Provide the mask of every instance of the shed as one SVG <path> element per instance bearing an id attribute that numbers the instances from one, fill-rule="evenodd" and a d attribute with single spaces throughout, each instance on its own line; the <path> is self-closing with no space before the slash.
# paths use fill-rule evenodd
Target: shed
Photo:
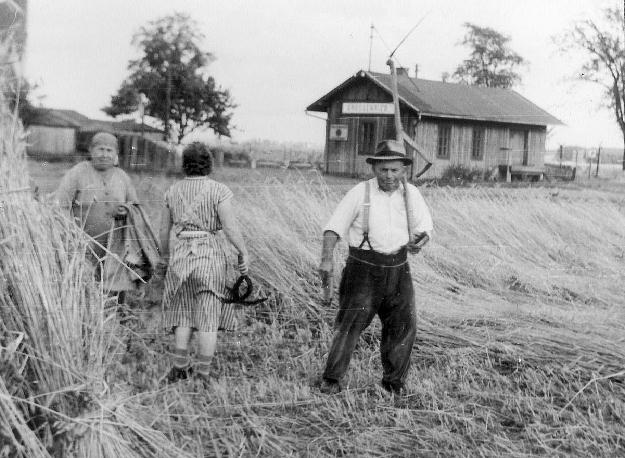
<path id="1" fill-rule="evenodd" d="M 543 170 L 547 125 L 559 125 L 563 123 L 513 90 L 497 88 L 489 88 L 413 78 L 409 76 L 406 68 L 398 68 L 398 89 L 403 129 L 434 163 L 428 177 L 440 176 L 450 165 L 462 166 L 488 174 L 497 172 L 501 166 L 526 171 Z M 364 158 L 374 153 L 375 146 L 380 140 L 395 137 L 394 129 L 391 75 L 361 70 L 307 107 L 307 111 L 325 112 L 327 116 L 325 151 L 325 171 L 334 175 L 360 176 L 370 172 Z M 417 156 L 412 171 L 413 175 L 423 168 L 425 162 Z"/>
<path id="2" fill-rule="evenodd" d="M 27 151 L 29 155 L 39 157 L 43 156 L 57 158 L 68 157 L 74 154 L 76 150 L 76 136 L 77 132 L 82 125 L 90 120 L 89 118 L 73 110 L 54 109 L 46 108 L 34 108 L 32 119 L 28 127 L 29 132 L 28 139 Z"/>
<path id="3" fill-rule="evenodd" d="M 161 141 L 165 132 L 147 125 L 142 125 L 132 120 L 115 121 L 103 120 L 94 120 L 73 110 L 46 108 L 34 108 L 32 120 L 28 127 L 29 134 L 28 139 L 27 151 L 30 156 L 63 159 L 72 158 L 76 155 L 87 151 L 90 139 L 97 131 L 109 131 L 118 136 L 127 135 L 141 137 L 154 141 Z"/>
<path id="4" fill-rule="evenodd" d="M 163 140 L 164 135 L 164 131 L 145 124 L 140 124 L 132 120 L 115 121 L 103 120 L 90 120 L 79 129 L 77 136 L 77 143 L 76 147 L 78 151 L 84 152 L 88 152 L 88 146 L 92 136 L 99 131 L 106 131 L 114 133 L 118 138 L 121 136 L 131 136 L 142 137 L 152 141 L 159 142 Z"/>

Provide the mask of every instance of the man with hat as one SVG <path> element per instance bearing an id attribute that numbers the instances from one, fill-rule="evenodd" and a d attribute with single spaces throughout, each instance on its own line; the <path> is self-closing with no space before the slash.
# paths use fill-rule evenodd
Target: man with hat
<path id="1" fill-rule="evenodd" d="M 407 257 L 408 252 L 417 253 L 429 239 L 433 227 L 430 212 L 418 189 L 405 181 L 405 166 L 412 163 L 402 143 L 394 140 L 384 140 L 377 145 L 375 156 L 367 157 L 366 162 L 371 164 L 375 177 L 352 188 L 340 202 L 324 229 L 322 256 L 319 272 L 325 285 L 333 273 L 333 252 L 338 239 L 343 238 L 348 242 L 349 252 L 339 289 L 339 309 L 335 324 L 335 333 L 322 378 L 321 391 L 331 394 L 341 391 L 340 382 L 348 368 L 352 353 L 362 332 L 377 314 L 382 322 L 381 346 L 380 350 L 383 369 L 382 388 L 394 393 L 402 393 L 410 364 L 410 357 L 416 334 L 416 312 L 413 287 Z"/>
<path id="2" fill-rule="evenodd" d="M 55 198 L 62 207 L 68 208 L 81 225 L 87 234 L 94 238 L 97 243 L 93 247 L 94 253 L 97 258 L 101 258 L 105 252 L 101 247 L 105 247 L 116 217 L 123 217 L 127 210 L 121 205 L 138 201 L 136 191 L 128 175 L 118 167 L 118 144 L 117 139 L 113 134 L 106 132 L 98 132 L 92 137 L 89 148 L 90 160 L 78 163 L 65 174 L 55 194 Z"/>

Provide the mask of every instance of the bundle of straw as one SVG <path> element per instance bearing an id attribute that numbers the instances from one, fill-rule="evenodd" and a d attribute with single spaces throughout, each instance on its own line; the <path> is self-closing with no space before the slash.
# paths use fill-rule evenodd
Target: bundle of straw
<path id="1" fill-rule="evenodd" d="M 37 201 L 30 190 L 26 164 L 24 135 L 17 117 L 9 111 L 4 100 L 0 100 L 0 287 L 0 338 L 2 359 L 14 368 L 11 374 L 0 371 L 0 456 L 76 456 L 87 457 L 182 456 L 187 455 L 161 433 L 144 424 L 133 414 L 132 407 L 124 405 L 123 397 L 109 389 L 107 383 L 107 368 L 113 364 L 120 330 L 114 316 L 105 316 L 105 296 L 100 285 L 94 280 L 93 267 L 86 258 L 88 240 L 78 227 L 58 210 Z M 4 379 L 10 375 L 20 382 L 9 384 Z M 24 338 L 18 342 L 12 337 L 16 332 Z"/>

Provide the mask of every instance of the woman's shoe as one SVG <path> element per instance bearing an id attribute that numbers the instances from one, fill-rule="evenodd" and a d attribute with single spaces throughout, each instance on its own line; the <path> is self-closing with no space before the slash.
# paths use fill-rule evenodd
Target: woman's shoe
<path id="1" fill-rule="evenodd" d="M 170 370 L 166 377 L 166 382 L 170 384 L 176 382 L 180 380 L 186 380 L 191 376 L 193 372 L 193 368 L 188 366 L 181 368 L 174 366 Z"/>

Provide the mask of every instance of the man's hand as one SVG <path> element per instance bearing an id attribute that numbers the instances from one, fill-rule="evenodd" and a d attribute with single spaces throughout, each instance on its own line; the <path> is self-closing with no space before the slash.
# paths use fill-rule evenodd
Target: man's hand
<path id="1" fill-rule="evenodd" d="M 333 262 L 330 260 L 322 261 L 319 267 L 318 272 L 320 276 L 322 283 L 324 287 L 328 285 L 330 279 L 333 275 Z"/>
<path id="2" fill-rule="evenodd" d="M 415 254 L 419 253 L 424 246 L 428 243 L 430 239 L 428 234 L 425 232 L 421 232 L 423 233 L 416 234 L 412 239 L 407 245 L 407 249 L 411 254 Z"/>
<path id="3" fill-rule="evenodd" d="M 327 261 L 327 260 L 321 262 L 318 272 L 320 276 L 322 284 L 324 301 L 326 305 L 330 305 L 332 299 L 333 293 L 333 263 L 331 260 Z"/>

